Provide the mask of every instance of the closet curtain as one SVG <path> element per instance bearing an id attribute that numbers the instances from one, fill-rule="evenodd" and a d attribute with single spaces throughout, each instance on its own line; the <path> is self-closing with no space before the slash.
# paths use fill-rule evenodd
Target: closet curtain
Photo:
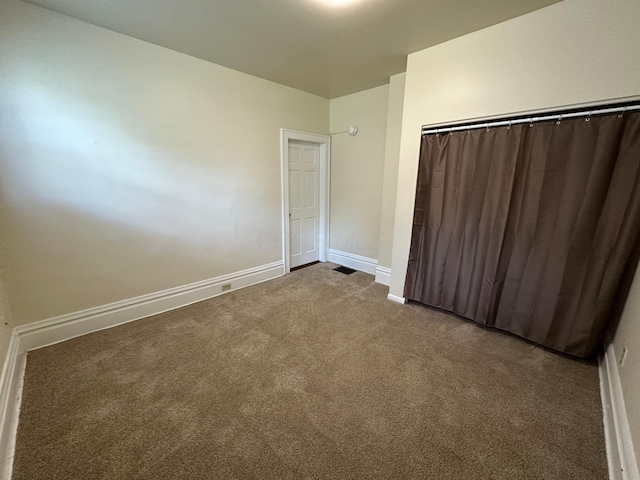
<path id="1" fill-rule="evenodd" d="M 610 322 L 616 297 L 636 245 L 640 240 L 640 113 L 626 113 L 427 135 L 422 138 L 410 255 L 404 293 L 406 298 L 449 311 L 484 325 L 504 330 L 550 348 L 580 357 L 590 356 L 599 346 Z"/>

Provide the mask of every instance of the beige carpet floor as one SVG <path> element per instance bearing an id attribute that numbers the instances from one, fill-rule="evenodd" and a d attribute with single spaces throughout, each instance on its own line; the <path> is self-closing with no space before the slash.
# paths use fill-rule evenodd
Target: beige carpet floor
<path id="1" fill-rule="evenodd" d="M 607 476 L 597 367 L 543 350 L 511 336 L 481 328 L 469 322 L 416 304 L 402 306 L 386 300 L 387 289 L 360 272 L 347 276 L 331 270 L 333 264 L 317 264 L 284 277 L 173 311 L 29 353 L 14 463 L 14 479 L 419 479 L 603 479 Z"/>

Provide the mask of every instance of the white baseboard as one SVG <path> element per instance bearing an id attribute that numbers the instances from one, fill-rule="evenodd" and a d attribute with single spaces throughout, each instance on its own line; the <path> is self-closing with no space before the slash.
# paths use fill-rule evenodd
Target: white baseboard
<path id="1" fill-rule="evenodd" d="M 609 342 L 599 360 L 599 368 L 604 421 L 606 447 L 609 467 L 609 480 L 640 480 L 640 476 L 634 450 L 618 369 L 617 357 L 613 344 Z"/>
<path id="2" fill-rule="evenodd" d="M 375 275 L 375 282 L 388 286 L 390 285 L 391 275 L 391 269 L 387 267 L 376 266 Z"/>
<path id="3" fill-rule="evenodd" d="M 20 353 L 50 345 L 76 337 L 178 308 L 258 283 L 284 275 L 283 261 L 273 263 L 158 292 L 129 299 L 21 326 L 16 328 L 20 341 Z M 222 292 L 222 284 L 231 284 L 230 290 Z"/>
<path id="4" fill-rule="evenodd" d="M 32 323 L 14 328 L 0 380 L 0 479 L 10 479 L 15 444 L 23 379 L 26 362 L 26 352 L 133 321 L 155 315 L 262 282 L 284 275 L 284 261 L 278 261 L 273 263 L 166 290 Z M 231 284 L 230 290 L 222 291 L 222 284 Z"/>
<path id="5" fill-rule="evenodd" d="M 18 353 L 19 347 L 19 339 L 14 328 L 11 338 L 0 379 L 0 479 L 9 480 L 11 476 L 16 437 L 23 378 L 27 355 Z"/>
<path id="6" fill-rule="evenodd" d="M 404 304 L 406 303 L 406 299 L 404 297 L 400 297 L 389 293 L 387 296 L 388 299 L 395 302 L 402 304 Z"/>
<path id="7" fill-rule="evenodd" d="M 328 261 L 334 263 L 338 264 L 357 270 L 373 275 L 375 275 L 378 261 L 375 259 L 337 250 L 333 249 L 329 249 Z"/>

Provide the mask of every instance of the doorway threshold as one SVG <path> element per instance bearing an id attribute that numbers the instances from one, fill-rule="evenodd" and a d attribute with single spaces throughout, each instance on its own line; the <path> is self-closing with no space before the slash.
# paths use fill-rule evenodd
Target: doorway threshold
<path id="1" fill-rule="evenodd" d="M 319 261 L 315 261 L 313 262 L 312 262 L 302 265 L 291 268 L 290 267 L 290 272 L 291 272 L 308 267 L 316 264 L 320 263 Z"/>

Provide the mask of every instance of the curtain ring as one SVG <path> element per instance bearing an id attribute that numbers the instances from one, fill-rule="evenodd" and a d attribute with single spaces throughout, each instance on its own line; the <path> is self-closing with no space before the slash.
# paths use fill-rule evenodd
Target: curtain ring
<path id="1" fill-rule="evenodd" d="M 510 130 L 511 128 L 512 123 L 510 120 L 508 123 L 507 130 Z"/>
<path id="2" fill-rule="evenodd" d="M 454 134 L 453 133 L 452 128 L 449 129 L 449 134 L 450 136 Z"/>
<path id="3" fill-rule="evenodd" d="M 559 125 L 560 124 L 562 119 L 562 115 L 560 115 L 557 120 L 556 123 L 556 125 Z"/>
<path id="4" fill-rule="evenodd" d="M 585 120 L 586 122 L 590 122 L 590 118 L 592 113 L 591 110 L 588 114 L 587 118 Z"/>

